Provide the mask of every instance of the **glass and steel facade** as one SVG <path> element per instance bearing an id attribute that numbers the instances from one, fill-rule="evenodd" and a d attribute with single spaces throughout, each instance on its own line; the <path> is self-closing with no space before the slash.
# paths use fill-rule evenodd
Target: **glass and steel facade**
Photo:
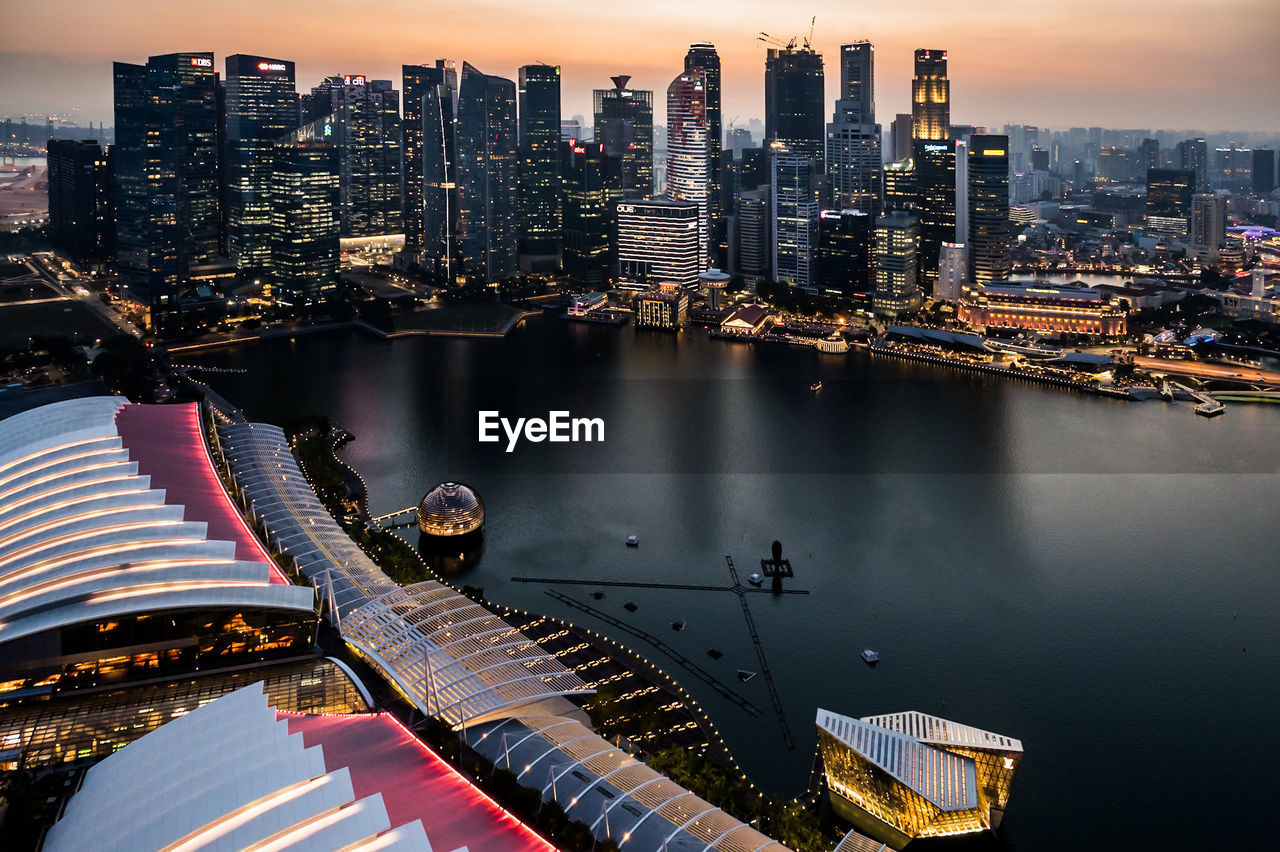
<path id="1" fill-rule="evenodd" d="M 806 156 L 821 163 L 824 151 L 824 72 L 822 54 L 807 48 L 770 48 L 767 53 L 765 75 L 765 143 L 781 142 L 794 154 Z"/>
<path id="2" fill-rule="evenodd" d="M 275 299 L 296 307 L 315 304 L 329 298 L 336 290 L 340 256 L 339 179 L 336 149 L 323 142 L 310 141 L 276 146 L 271 188 L 272 200 L 271 220 L 272 234 L 271 280 Z"/>
<path id="3" fill-rule="evenodd" d="M 1147 188 L 1146 211 L 1148 230 L 1172 236 L 1185 236 L 1189 229 L 1192 207 L 1192 198 L 1197 187 L 1195 171 L 1180 169 L 1152 169 L 1147 172 Z"/>
<path id="4" fill-rule="evenodd" d="M 1007 280 L 1012 270 L 1010 249 L 1008 137 L 1003 135 L 972 135 L 968 143 L 967 172 L 968 253 L 974 281 L 979 283 Z"/>
<path id="5" fill-rule="evenodd" d="M 840 211 L 824 211 L 820 214 L 816 257 L 819 290 L 825 294 L 835 294 L 853 297 L 865 297 L 869 295 L 874 284 L 872 272 L 873 268 L 872 244 L 874 232 L 874 216 L 860 210 L 847 209 Z"/>
<path id="6" fill-rule="evenodd" d="M 83 265 L 104 264 L 111 255 L 114 227 L 111 206 L 111 165 L 109 156 L 95 140 L 51 140 L 47 147 L 49 222 L 50 241 L 67 252 L 74 260 Z"/>
<path id="7" fill-rule="evenodd" d="M 424 128 L 438 125 L 441 118 L 439 103 L 448 102 L 448 155 L 444 159 L 450 163 L 454 162 L 453 122 L 457 88 L 457 75 L 452 63 L 445 60 L 437 60 L 434 65 L 402 65 L 403 119 L 403 144 L 405 252 L 414 262 L 418 262 L 420 253 L 427 249 L 424 243 L 424 173 L 429 174 L 424 163 L 424 151 L 429 143 L 424 137 Z M 424 266 L 431 268 L 435 261 L 452 255 L 438 252 L 436 257 L 423 259 Z M 429 108 L 423 99 L 430 94 L 433 98 L 434 109 Z M 441 85 L 448 90 L 446 96 L 437 90 Z M 456 193 L 456 178 L 451 177 L 448 182 L 454 184 Z"/>
<path id="8" fill-rule="evenodd" d="M 816 265 L 814 261 L 820 206 L 817 201 L 818 164 L 809 156 L 778 148 L 772 152 L 772 175 L 771 191 L 774 239 L 773 252 L 773 276 L 776 281 L 812 291 L 816 289 Z"/>
<path id="9" fill-rule="evenodd" d="M 708 133 L 706 75 L 700 70 L 678 75 L 667 89 L 667 194 L 670 199 L 697 204 L 699 214 L 699 245 L 698 266 L 700 270 L 707 267 L 709 231 L 710 180 L 712 165 Z"/>
<path id="10" fill-rule="evenodd" d="M 998 826 L 1007 803 L 1012 779 L 1023 753 L 1020 741 L 914 711 L 857 719 L 818 709 L 816 724 L 825 777 L 834 810 L 858 829 L 898 849 L 917 838 L 955 835 L 986 831 Z"/>
<path id="11" fill-rule="evenodd" d="M 694 203 L 660 199 L 642 201 L 623 201 L 616 204 L 618 240 L 618 282 L 620 286 L 646 289 L 659 283 L 673 283 L 689 289 L 697 286 L 701 252 L 700 231 L 700 208 Z"/>
<path id="12" fill-rule="evenodd" d="M 873 295 L 873 310 L 880 315 L 895 316 L 917 310 L 923 303 L 917 277 L 917 247 L 918 221 L 915 216 L 903 211 L 894 211 L 877 219 L 875 235 L 875 285 Z"/>
<path id="13" fill-rule="evenodd" d="M 468 280 L 488 285 L 518 275 L 517 215 L 518 204 L 516 86 L 513 81 L 482 73 L 468 63 L 464 63 L 460 84 L 458 114 L 459 176 L 461 187 L 461 231 L 464 269 Z"/>
<path id="14" fill-rule="evenodd" d="M 297 126 L 299 117 L 293 62 L 265 57 L 238 54 L 226 57 L 226 213 L 230 256 L 240 270 L 266 270 L 271 265 L 271 215 L 270 188 L 275 144 Z"/>
<path id="15" fill-rule="evenodd" d="M 560 142 L 560 66 L 540 65 L 523 65 L 518 71 L 519 161 L 519 249 L 521 268 L 525 271 L 553 271 L 559 266 L 561 249 Z"/>
<path id="16" fill-rule="evenodd" d="M 614 89 L 594 89 L 594 141 L 604 145 L 607 153 L 621 158 L 624 196 L 629 199 L 646 198 L 653 194 L 654 186 L 652 91 L 627 88 L 630 76 L 613 77 Z"/>
<path id="17" fill-rule="evenodd" d="M 722 153 L 723 141 L 721 95 L 721 66 L 720 59 L 713 43 L 692 43 L 685 57 L 685 73 L 702 73 L 704 84 L 704 115 L 706 127 L 707 165 L 707 237 L 709 262 L 716 266 L 724 266 L 727 256 L 727 233 L 725 227 L 722 190 L 724 182 Z"/>
<path id="18" fill-rule="evenodd" d="M 563 213 L 563 261 L 564 271 L 572 283 L 593 290 L 607 287 L 615 278 L 614 237 L 617 226 L 615 204 L 623 195 L 622 157 L 607 152 L 603 144 L 562 141 L 560 145 L 561 206 Z"/>
<path id="19" fill-rule="evenodd" d="M 950 141 L 939 142 L 915 140 L 913 153 L 914 180 L 917 196 L 915 212 L 919 219 L 919 270 L 921 282 L 931 284 L 937 277 L 939 252 L 942 243 L 954 241 L 956 225 L 956 156 L 955 143 Z"/>

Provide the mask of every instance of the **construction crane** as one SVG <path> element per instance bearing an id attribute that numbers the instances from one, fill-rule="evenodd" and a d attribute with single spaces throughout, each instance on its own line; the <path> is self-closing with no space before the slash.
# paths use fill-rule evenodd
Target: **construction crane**
<path id="1" fill-rule="evenodd" d="M 778 38 L 764 32 L 760 32 L 757 38 L 757 40 L 771 46 L 785 49 L 789 51 L 794 49 L 797 43 L 796 36 L 785 42 Z"/>
<path id="2" fill-rule="evenodd" d="M 811 46 L 814 30 L 816 23 L 816 15 L 811 18 L 811 26 L 808 35 L 803 42 L 804 47 L 807 51 Z"/>

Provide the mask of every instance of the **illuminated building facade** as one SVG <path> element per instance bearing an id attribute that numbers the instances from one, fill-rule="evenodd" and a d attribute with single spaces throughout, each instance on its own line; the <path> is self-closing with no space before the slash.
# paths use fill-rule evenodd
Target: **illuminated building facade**
<path id="1" fill-rule="evenodd" d="M 919 271 L 922 282 L 932 285 L 937 275 L 940 244 L 953 240 L 956 220 L 955 146 L 950 133 L 950 93 L 947 72 L 947 51 L 918 48 L 914 55 L 914 74 L 912 82 L 912 150 L 917 198 L 915 209 L 919 219 Z"/>
<path id="2" fill-rule="evenodd" d="M 271 256 L 270 193 L 273 145 L 298 125 L 298 105 L 293 62 L 265 57 L 237 54 L 226 58 L 225 106 L 226 112 L 226 214 L 230 257 L 240 270 L 268 270 Z"/>
<path id="3" fill-rule="evenodd" d="M 1147 173 L 1146 224 L 1147 230 L 1168 236 L 1185 237 L 1189 228 L 1192 209 L 1192 197 L 1196 188 L 1195 171 L 1178 169 L 1151 169 Z"/>
<path id="4" fill-rule="evenodd" d="M 917 198 L 915 186 L 914 162 L 909 158 L 885 165 L 883 170 L 884 208 L 886 212 L 897 210 L 909 211 L 915 209 Z"/>
<path id="5" fill-rule="evenodd" d="M 940 250 L 939 267 L 939 276 L 935 285 L 934 298 L 940 301 L 957 302 L 968 279 L 967 268 L 967 248 L 964 244 L 950 243 L 943 243 Z"/>
<path id="6" fill-rule="evenodd" d="M 460 225 L 464 270 L 468 280 L 489 285 L 518 275 L 517 213 L 518 207 L 516 85 L 512 80 L 482 73 L 468 63 L 464 63 L 460 84 L 458 114 L 459 173 L 461 210 Z"/>
<path id="7" fill-rule="evenodd" d="M 421 262 L 430 271 L 437 265 L 447 265 L 445 259 L 451 254 L 424 245 L 424 139 L 424 127 L 439 125 L 441 117 L 438 107 L 445 100 L 449 103 L 447 132 L 441 133 L 444 137 L 452 139 L 457 87 L 457 76 L 453 63 L 438 59 L 434 65 L 402 65 L 402 87 L 404 102 L 402 138 L 403 142 L 405 253 L 412 262 Z M 432 96 L 432 116 L 427 116 L 423 97 Z M 449 91 L 443 94 L 437 89 L 442 85 Z M 445 162 L 453 163 L 454 158 L 446 155 Z M 455 150 L 450 142 L 448 152 Z"/>
<path id="8" fill-rule="evenodd" d="M 1196 187 L 1207 188 L 1209 184 L 1208 177 L 1208 152 L 1206 140 L 1202 138 L 1184 140 L 1178 143 L 1175 165 L 1182 170 L 1188 170 L 1194 173 Z"/>
<path id="9" fill-rule="evenodd" d="M 94 140 L 51 140 L 47 144 L 47 173 L 49 192 L 49 236 L 52 243 L 67 252 L 79 265 L 90 266 L 104 264 L 111 255 L 114 227 L 111 206 L 111 164 L 109 154 Z"/>
<path id="10" fill-rule="evenodd" d="M 628 89 L 629 75 L 611 77 L 615 88 L 594 90 L 594 141 L 603 144 L 607 153 L 621 158 L 624 196 L 629 199 L 648 198 L 654 191 L 653 116 L 653 91 Z"/>
<path id="11" fill-rule="evenodd" d="M 722 190 L 724 182 L 722 149 L 723 141 L 721 98 L 721 66 L 720 59 L 713 43 L 692 43 L 685 57 L 685 74 L 701 73 L 704 81 L 704 119 L 706 127 L 707 187 L 707 239 L 710 262 L 714 265 L 723 266 L 727 257 L 727 233 L 724 215 Z M 668 124 L 670 133 L 670 112 L 668 112 Z"/>
<path id="12" fill-rule="evenodd" d="M 1192 207 L 1190 239 L 1192 249 L 1199 256 L 1212 256 L 1225 242 L 1226 210 L 1226 199 L 1211 192 L 1196 193 L 1192 198 Z"/>
<path id="13" fill-rule="evenodd" d="M 979 283 L 1007 280 L 1012 270 L 1010 247 L 1008 137 L 1003 135 L 975 135 L 969 138 L 967 162 L 967 188 L 968 248 L 973 280 Z"/>
<path id="14" fill-rule="evenodd" d="M 1125 335 L 1127 326 L 1125 311 L 1118 303 L 1094 289 L 1079 285 L 1051 285 L 1041 282 L 1023 285 L 996 282 L 978 285 L 963 291 L 958 305 L 957 316 L 960 321 L 979 329 L 1030 330 L 1045 336 L 1070 334 L 1111 337 Z"/>
<path id="15" fill-rule="evenodd" d="M 637 293 L 634 299 L 635 322 L 637 327 L 655 328 L 669 330 L 676 330 L 685 322 L 689 303 L 688 293 L 681 287 L 675 284 L 665 283 L 657 287 Z"/>
<path id="16" fill-rule="evenodd" d="M 764 185 L 752 190 L 746 190 L 739 193 L 737 209 L 734 219 L 732 232 L 733 264 L 732 271 L 757 284 L 769 277 L 772 258 L 772 243 L 771 239 L 772 211 L 769 185 Z"/>
<path id="17" fill-rule="evenodd" d="M 417 191 L 419 195 L 419 222 L 423 229 L 419 239 L 418 262 L 437 284 L 448 286 L 456 283 L 462 273 L 462 247 L 459 228 L 461 212 L 458 177 L 458 136 L 455 116 L 456 90 L 449 82 L 447 75 L 441 75 L 441 83 L 424 87 L 419 103 L 421 118 L 418 128 L 419 160 L 420 167 Z"/>
<path id="18" fill-rule="evenodd" d="M 522 271 L 553 271 L 559 267 L 561 250 L 560 161 L 560 66 L 537 64 L 518 68 L 519 180 L 519 263 Z"/>
<path id="19" fill-rule="evenodd" d="M 816 722 L 820 750 L 833 810 L 860 830 L 898 850 L 917 838 L 957 835 L 992 830 L 1000 825 L 1023 748 L 1019 740 L 913 711 L 857 719 L 818 709 Z"/>
<path id="20" fill-rule="evenodd" d="M 826 152 L 826 171 L 831 189 L 833 205 L 838 209 L 856 208 L 876 217 L 881 210 L 881 127 L 875 123 L 874 102 L 874 46 L 866 41 L 841 45 L 841 96 L 836 102 L 832 122 L 827 125 Z"/>
<path id="21" fill-rule="evenodd" d="M 875 217 L 861 210 L 846 209 L 841 211 L 822 211 L 819 218 L 817 249 L 815 253 L 818 289 L 823 293 L 867 299 L 873 287 L 873 261 L 872 246 Z"/>
<path id="22" fill-rule="evenodd" d="M 218 176 L 218 96 L 213 54 L 205 51 L 152 56 L 145 65 L 113 64 L 115 120 L 113 188 L 116 217 L 116 262 L 124 297 L 151 306 L 177 301 L 190 279 L 190 268 L 211 262 L 218 252 L 220 220 L 220 192 Z"/>
<path id="23" fill-rule="evenodd" d="M 873 309 L 876 314 L 892 317 L 920 309 L 923 299 L 918 283 L 917 256 L 918 222 L 915 216 L 905 211 L 894 211 L 877 219 L 875 234 L 875 281 L 873 293 Z"/>
<path id="24" fill-rule="evenodd" d="M 708 255 L 711 163 L 708 130 L 706 79 L 702 70 L 680 74 L 667 89 L 667 194 L 670 199 L 697 204 L 699 213 L 699 270 L 706 268 Z"/>
<path id="25" fill-rule="evenodd" d="M 276 146 L 274 154 L 271 188 L 271 227 L 272 231 L 271 282 L 276 300 L 296 308 L 316 304 L 332 296 L 336 291 L 340 257 L 339 182 L 337 151 L 330 145 L 316 140 Z"/>
<path id="26" fill-rule="evenodd" d="M 696 287 L 700 270 L 700 210 L 696 204 L 665 199 L 654 199 L 642 201 L 623 201 L 616 204 L 618 285 L 634 289 L 645 288 L 668 282 L 687 288 Z"/>
<path id="27" fill-rule="evenodd" d="M 604 289 L 613 281 L 616 264 L 613 255 L 613 238 L 616 226 L 615 204 L 622 196 L 622 158 L 608 153 L 603 144 L 562 141 L 560 145 L 561 204 L 563 212 L 563 265 L 565 273 L 574 284 L 591 289 Z"/>
<path id="28" fill-rule="evenodd" d="M 765 75 L 765 143 L 780 142 L 792 153 L 821 162 L 824 152 L 824 68 L 821 53 L 805 48 L 770 48 L 767 53 Z"/>
<path id="29" fill-rule="evenodd" d="M 816 291 L 816 265 L 814 261 L 820 206 L 817 201 L 818 163 L 807 155 L 794 153 L 779 147 L 772 152 L 771 189 L 773 232 L 773 277 L 776 281 L 810 291 Z"/>

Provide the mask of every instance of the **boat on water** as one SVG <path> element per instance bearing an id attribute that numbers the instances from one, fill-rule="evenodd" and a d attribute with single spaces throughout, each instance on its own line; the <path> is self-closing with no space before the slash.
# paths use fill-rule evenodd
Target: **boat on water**
<path id="1" fill-rule="evenodd" d="M 874 666 L 880 659 L 880 655 L 875 651 L 869 648 L 863 650 L 860 655 L 865 662 L 870 666 Z"/>
<path id="2" fill-rule="evenodd" d="M 748 580 L 749 583 L 754 586 L 761 586 L 763 582 L 763 576 L 758 572 L 754 572 L 749 575 Z"/>
<path id="3" fill-rule="evenodd" d="M 687 621 L 683 620 L 673 621 L 671 626 L 674 631 L 678 632 L 682 631 L 685 627 Z"/>
<path id="4" fill-rule="evenodd" d="M 634 534 L 627 536 L 626 541 L 626 545 L 630 547 L 638 547 L 638 536 Z"/>
<path id="5" fill-rule="evenodd" d="M 757 676 L 757 672 L 738 669 L 737 674 L 739 681 L 745 683 Z"/>
<path id="6" fill-rule="evenodd" d="M 809 388 L 811 392 L 817 392 L 821 390 L 823 386 L 820 380 L 811 384 Z"/>

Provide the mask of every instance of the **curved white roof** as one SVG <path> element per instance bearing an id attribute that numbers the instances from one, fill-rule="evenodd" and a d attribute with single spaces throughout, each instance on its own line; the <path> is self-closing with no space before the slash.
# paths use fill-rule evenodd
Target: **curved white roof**
<path id="1" fill-rule="evenodd" d="M 311 611 L 314 594 L 306 588 L 269 582 L 272 568 L 266 561 L 236 558 L 236 543 L 206 539 L 207 523 L 185 519 L 187 507 L 167 501 L 165 491 L 154 488 L 123 443 L 115 419 L 128 403 L 116 397 L 97 397 L 50 404 L 0 421 L 0 643 L 74 623 L 162 610 L 229 606 Z"/>
<path id="2" fill-rule="evenodd" d="M 70 799 L 63 818 L 50 829 L 43 847 L 48 850 L 133 850 L 137 849 L 214 850 L 309 848 L 314 849 L 364 848 L 386 850 L 431 850 L 421 820 L 393 829 L 380 793 L 357 799 L 348 767 L 327 771 L 322 746 L 305 747 L 302 734 L 289 734 L 288 723 L 271 709 L 259 683 L 213 701 L 153 731 L 88 770 L 80 790 Z"/>

